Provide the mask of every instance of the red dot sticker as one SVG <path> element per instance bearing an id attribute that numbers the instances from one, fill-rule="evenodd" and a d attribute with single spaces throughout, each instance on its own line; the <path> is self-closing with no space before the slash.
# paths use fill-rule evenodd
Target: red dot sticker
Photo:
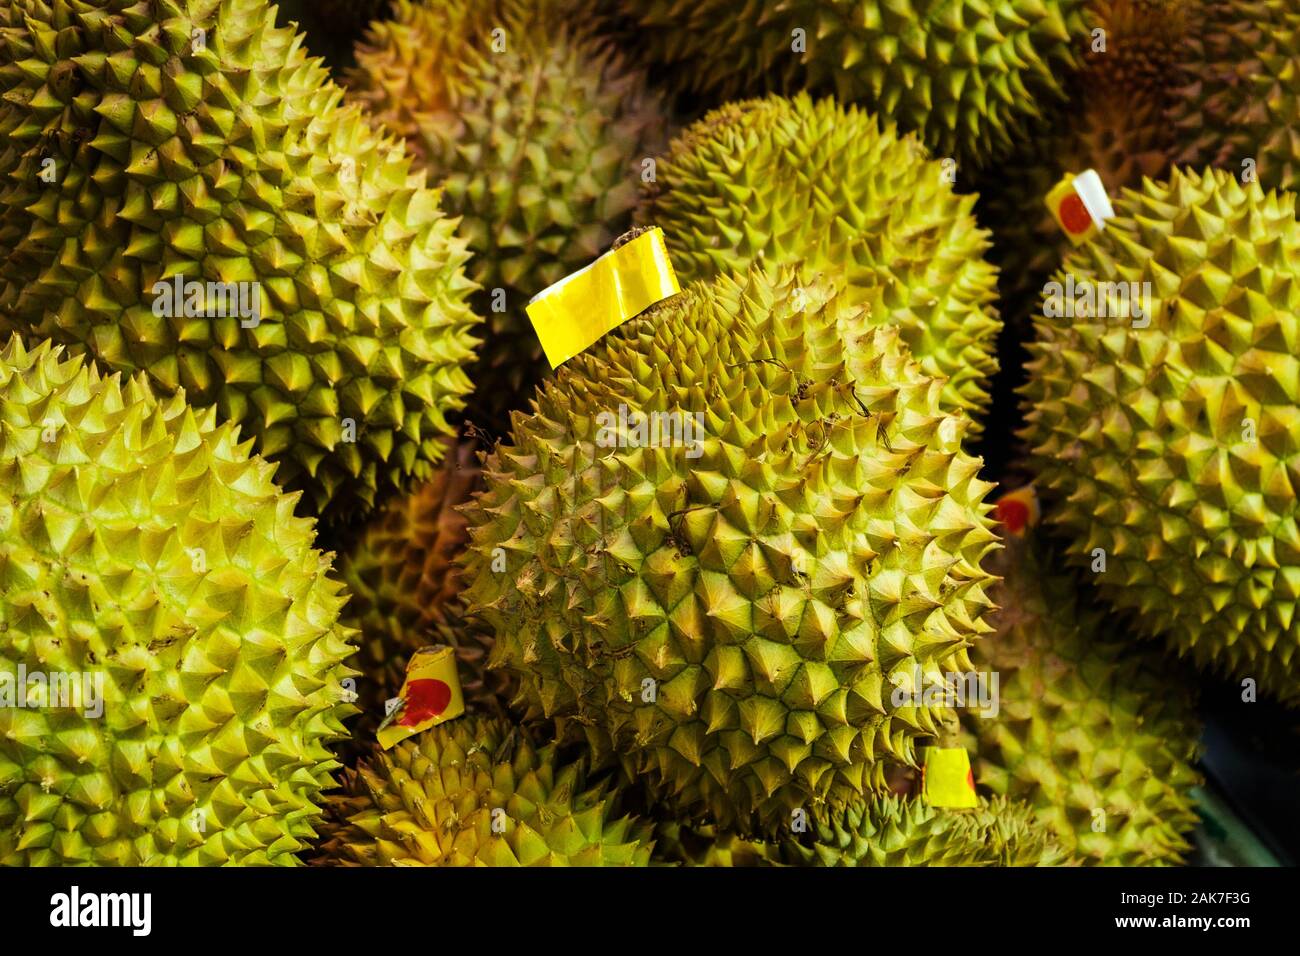
<path id="1" fill-rule="evenodd" d="M 406 704 L 403 714 L 397 722 L 401 726 L 416 726 L 441 714 L 447 709 L 451 699 L 451 689 L 447 683 L 436 679 L 417 679 L 409 682 L 407 687 Z"/>
<path id="2" fill-rule="evenodd" d="M 1023 531 L 1029 520 L 1029 510 L 1025 502 L 1019 498 L 1005 497 L 997 502 L 995 508 L 995 514 L 998 521 L 1006 527 L 1009 532 L 1017 534 Z"/>
<path id="3" fill-rule="evenodd" d="M 1092 225 L 1092 219 L 1078 194 L 1072 193 L 1062 200 L 1059 207 L 1059 217 L 1064 228 L 1071 233 L 1078 234 L 1086 232 Z"/>

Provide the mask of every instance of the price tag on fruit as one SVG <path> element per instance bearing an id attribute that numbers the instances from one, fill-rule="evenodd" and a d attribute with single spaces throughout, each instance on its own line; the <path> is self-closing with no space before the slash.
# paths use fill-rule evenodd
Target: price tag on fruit
<path id="1" fill-rule="evenodd" d="M 1089 169 L 1077 175 L 1067 174 L 1047 195 L 1046 202 L 1053 216 L 1074 245 L 1080 245 L 1104 229 L 1106 221 L 1115 215 L 1104 184 L 1095 170 Z"/>
<path id="2" fill-rule="evenodd" d="M 434 726 L 463 715 L 465 708 L 454 649 L 444 646 L 419 649 L 411 658 L 399 696 L 386 703 L 387 714 L 377 733 L 378 742 L 385 751 L 399 742 Z"/>

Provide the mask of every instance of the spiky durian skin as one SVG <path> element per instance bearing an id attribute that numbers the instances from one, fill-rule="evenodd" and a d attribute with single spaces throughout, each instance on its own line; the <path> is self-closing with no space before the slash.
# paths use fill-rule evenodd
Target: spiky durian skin
<path id="1" fill-rule="evenodd" d="M 742 830 L 767 824 L 795 808 L 842 802 L 883 784 L 886 761 L 912 761 L 912 740 L 943 714 L 926 708 L 895 710 L 882 692 L 895 668 L 933 667 L 965 659 L 965 647 L 986 631 L 983 556 L 994 544 L 976 461 L 960 449 L 968 418 L 941 410 L 939 382 L 920 373 L 891 327 L 875 327 L 827 283 L 754 273 L 745 282 L 700 283 L 651 309 L 573 360 L 539 392 L 534 415 L 515 414 L 513 437 L 484 463 L 485 489 L 471 505 L 466 602 L 497 634 L 493 660 L 520 675 L 523 704 L 586 731 L 597 754 L 611 752 L 683 813 L 707 812 L 717 824 Z M 620 404 L 633 416 L 678 412 L 681 443 L 618 448 Z M 688 448 L 687 420 L 702 428 Z M 492 570 L 494 552 L 505 556 L 505 571 Z"/>
<path id="2" fill-rule="evenodd" d="M 319 814 L 320 790 L 332 787 L 329 743 L 342 737 L 350 633 L 337 623 L 343 590 L 326 576 L 329 557 L 313 549 L 312 522 L 292 515 L 297 495 L 284 495 L 270 480 L 275 467 L 249 455 L 232 425 L 216 425 L 214 410 L 194 412 L 180 395 L 156 399 L 142 376 L 123 382 L 43 344 L 30 352 L 13 336 L 0 357 L 0 666 L 14 683 L 19 667 L 45 674 L 83 674 L 102 682 L 102 716 L 86 716 L 87 707 L 25 705 L 0 709 L 0 863 L 10 865 L 293 864 Z"/>
<path id="3" fill-rule="evenodd" d="M 1179 136 L 1178 163 L 1196 166 L 1210 163 L 1243 178 L 1249 170 L 1266 189 L 1300 190 L 1300 123 L 1297 119 L 1297 100 L 1300 96 L 1300 12 L 1290 0 L 1223 0 L 1199 5 L 1195 29 L 1188 31 L 1169 119 Z"/>
<path id="4" fill-rule="evenodd" d="M 1150 312 L 1146 321 L 1112 300 L 1115 315 L 1100 319 L 1077 302 L 1074 317 L 1037 317 L 1037 340 L 1031 347 L 1024 436 L 1050 502 L 1047 516 L 1067 539 L 1069 557 L 1088 568 L 1099 560 L 1093 549 L 1105 550 L 1105 572 L 1094 575 L 1099 591 L 1116 607 L 1137 610 L 1140 632 L 1166 635 L 1171 646 L 1201 665 L 1258 682 L 1262 690 L 1294 704 L 1300 695 L 1300 621 L 1293 612 L 1300 593 L 1300 535 L 1294 478 L 1300 434 L 1300 396 L 1294 346 L 1300 309 L 1300 237 L 1293 194 L 1242 184 L 1223 171 L 1192 172 L 1175 168 L 1168 180 L 1151 181 L 1117 199 L 1105 232 L 1067 258 L 1058 281 L 1151 283 Z"/>
<path id="5" fill-rule="evenodd" d="M 996 633 L 971 651 L 977 669 L 998 674 L 998 714 L 987 716 L 972 708 L 961 714 L 977 786 L 1028 804 L 1069 853 L 1086 864 L 1130 866 L 1175 865 L 1191 847 L 1187 837 L 1198 821 L 1190 791 L 1201 782 L 1195 767 L 1200 730 L 1191 690 L 1155 647 L 1136 646 L 1115 633 L 1115 616 L 1098 608 L 1054 562 L 1046 546 L 1031 531 L 1027 537 L 1011 538 L 990 564 L 1003 579 L 994 589 Z"/>
<path id="6" fill-rule="evenodd" d="M 429 631 L 437 622 L 446 620 L 450 604 L 460 591 L 461 570 L 455 560 L 468 539 L 466 521 L 456 508 L 468 500 L 481 481 L 472 443 L 452 441 L 436 476 L 406 494 L 389 499 L 358 529 L 338 562 L 338 576 L 352 596 L 344 617 L 362 633 L 360 666 L 368 675 L 379 671 L 428 642 Z"/>
<path id="7" fill-rule="evenodd" d="M 999 799 L 982 801 L 980 807 L 968 809 L 937 808 L 919 799 L 888 795 L 831 812 L 825 820 L 814 819 L 809 841 L 790 838 L 774 845 L 778 858 L 789 864 L 843 867 L 974 866 L 1055 866 L 1069 861 L 1047 830 L 1037 823 L 1031 810 L 1024 805 Z"/>
<path id="8" fill-rule="evenodd" d="M 674 266 L 683 282 L 719 275 L 740 274 L 757 262 L 774 269 L 802 261 L 810 272 L 840 273 L 846 293 L 870 306 L 875 323 L 893 322 L 927 374 L 949 378 L 944 393 L 948 406 L 978 413 L 988 404 L 987 381 L 996 370 L 995 343 L 1000 326 L 996 308 L 996 270 L 984 258 L 990 235 L 974 221 L 974 197 L 956 195 L 941 163 L 929 159 L 914 136 L 901 137 L 867 112 L 801 94 L 791 99 L 777 96 L 723 106 L 683 132 L 660 162 L 638 221 L 662 227 Z"/>
<path id="9" fill-rule="evenodd" d="M 461 406 L 471 385 L 462 367 L 472 354 L 467 248 L 398 143 L 374 131 L 357 106 L 346 106 L 318 60 L 308 60 L 292 30 L 273 27 L 274 11 L 264 0 L 108 0 L 17 0 L 0 11 L 0 133 L 8 146 L 0 159 L 0 325 L 85 348 L 113 371 L 144 371 L 166 392 L 182 388 L 195 406 L 211 405 L 255 440 L 258 453 L 279 464 L 278 480 L 289 490 L 303 489 L 317 515 L 344 517 L 370 507 L 376 495 L 428 474 L 449 428 L 445 415 Z M 261 323 L 245 328 L 239 316 L 158 317 L 155 283 L 179 275 L 198 281 L 260 283 Z M 56 182 L 43 181 L 44 159 L 53 159 Z"/>
<path id="10" fill-rule="evenodd" d="M 834 94 L 896 119 L 903 128 L 918 131 L 935 154 L 984 164 L 1008 150 L 1024 133 L 1027 122 L 1052 102 L 1064 100 L 1062 78 L 1080 65 L 1076 44 L 1086 34 L 1082 0 L 790 0 L 628 0 L 622 5 L 641 27 L 639 35 L 667 81 L 689 92 L 715 96 L 719 101 L 767 91 L 806 89 Z M 796 30 L 802 31 L 804 50 L 796 50 Z"/>
<path id="11" fill-rule="evenodd" d="M 748 839 L 706 828 L 694 832 L 677 824 L 661 827 L 656 849 L 662 860 L 693 866 L 906 867 L 1062 866 L 1072 862 L 1028 806 L 1001 798 L 981 801 L 979 808 L 963 809 L 936 808 L 920 799 L 886 795 L 856 802 L 814 819 L 806 834 L 787 834 L 784 838 L 765 841 Z"/>
<path id="12" fill-rule="evenodd" d="M 607 779 L 592 780 L 586 756 L 565 760 L 554 742 L 538 747 L 524 730 L 498 718 L 467 716 L 434 727 L 386 751 L 380 751 L 346 778 L 347 795 L 332 797 L 334 815 L 345 822 L 332 828 L 332 837 L 322 849 L 326 862 L 342 865 L 473 866 L 648 866 L 653 845 L 653 826 L 619 814 L 617 798 Z"/>
<path id="13" fill-rule="evenodd" d="M 359 728 L 366 732 L 377 722 L 385 700 L 399 695 L 411 653 L 422 647 L 441 645 L 455 647 L 464 700 L 485 710 L 503 708 L 516 691 L 507 672 L 486 668 L 494 641 L 490 629 L 466 617 L 460 599 L 462 569 L 457 560 L 468 539 L 466 520 L 459 510 L 481 484 L 478 453 L 472 441 L 451 442 L 435 479 L 385 503 L 353 537 L 349 548 L 339 559 L 337 576 L 352 594 L 342 619 L 360 632 L 360 651 L 355 662 L 361 673 L 360 697 L 366 715 Z"/>
<path id="14" fill-rule="evenodd" d="M 1097 85 L 1108 92 L 1127 91 L 1162 97 L 1169 93 L 1189 31 L 1198 27 L 1200 0 L 1088 0 L 1086 18 L 1091 29 L 1083 41 L 1085 68 L 1080 78 L 1088 85 Z M 1098 42 L 1097 29 L 1104 31 L 1104 50 Z"/>
<path id="15" fill-rule="evenodd" d="M 523 308 L 533 296 L 603 253 L 630 224 L 645 162 L 659 149 L 665 131 L 657 97 L 648 91 L 642 73 L 629 65 L 611 43 L 594 34 L 563 0 L 455 0 L 444 2 L 398 0 L 393 21 L 377 24 L 358 50 L 358 67 L 350 73 L 349 85 L 388 127 L 407 139 L 433 181 L 443 186 L 447 207 L 462 219 L 461 229 L 475 254 L 470 273 L 483 288 L 480 310 L 487 318 L 479 361 L 472 374 L 476 387 L 472 412 L 493 427 L 506 427 L 508 409 L 521 406 L 543 371 L 542 351 Z"/>

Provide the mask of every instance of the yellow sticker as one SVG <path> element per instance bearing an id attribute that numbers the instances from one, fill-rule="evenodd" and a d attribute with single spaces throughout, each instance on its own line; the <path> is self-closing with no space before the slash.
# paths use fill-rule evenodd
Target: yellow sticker
<path id="1" fill-rule="evenodd" d="M 964 748 L 947 748 L 931 747 L 926 749 L 922 777 L 923 781 L 922 790 L 923 799 L 932 806 L 952 808 L 973 808 L 979 806 L 968 754 Z"/>
<path id="2" fill-rule="evenodd" d="M 449 646 L 422 648 L 412 655 L 399 696 L 387 705 L 389 712 L 377 735 L 380 746 L 386 750 L 403 740 L 436 725 L 463 715 L 465 708 L 454 649 Z"/>
<path id="3" fill-rule="evenodd" d="M 552 368 L 556 368 L 589 347 L 610 331 L 654 304 L 680 291 L 680 287 L 668 256 L 662 230 L 655 227 L 603 255 L 582 269 L 562 279 L 535 296 L 527 306 L 527 313 Z"/>
<path id="4" fill-rule="evenodd" d="M 1067 173 L 1048 194 L 1045 200 L 1049 209 L 1059 225 L 1074 245 L 1079 245 L 1092 238 L 1105 227 L 1105 222 L 1114 215 L 1104 184 L 1095 170 L 1088 169 L 1078 175 Z"/>

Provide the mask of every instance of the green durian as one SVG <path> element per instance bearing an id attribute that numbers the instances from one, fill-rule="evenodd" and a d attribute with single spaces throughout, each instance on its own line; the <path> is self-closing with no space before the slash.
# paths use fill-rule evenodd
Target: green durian
<path id="1" fill-rule="evenodd" d="M 258 453 L 279 465 L 278 481 L 289 490 L 304 490 L 313 513 L 334 519 L 366 510 L 378 495 L 428 475 L 451 428 L 445 416 L 463 405 L 475 317 L 469 308 L 468 249 L 399 144 L 373 129 L 358 106 L 346 106 L 318 60 L 308 59 L 294 31 L 273 26 L 274 8 L 263 0 L 16 0 L 0 10 L 0 182 L 0 326 L 85 349 L 110 370 L 145 373 L 164 392 L 183 388 L 193 405 L 212 406 L 254 440 Z M 230 300 L 209 289 L 189 304 L 205 314 L 186 316 L 162 296 L 178 275 L 197 283 L 229 283 L 247 299 L 248 317 L 229 314 Z"/>
<path id="2" fill-rule="evenodd" d="M 0 710 L 0 863 L 8 865 L 292 864 L 313 833 L 336 764 L 327 746 L 344 736 L 351 635 L 337 620 L 346 594 L 327 575 L 330 557 L 314 549 L 312 522 L 293 515 L 297 494 L 283 494 L 270 479 L 275 467 L 249 453 L 234 427 L 186 405 L 183 393 L 157 398 L 145 378 L 104 377 L 83 358 L 65 358 L 47 342 L 28 352 L 15 335 L 0 354 L 0 669 L 11 697 Z M 82 696 L 51 697 L 56 679 L 77 679 Z"/>
<path id="3" fill-rule="evenodd" d="M 1084 69 L 1078 78 L 1081 85 L 1113 93 L 1125 91 L 1159 99 L 1163 105 L 1177 76 L 1177 66 L 1191 29 L 1197 25 L 1202 0 L 1088 0 L 1086 18 L 1090 29 L 1084 40 Z"/>
<path id="4" fill-rule="evenodd" d="M 1077 47 L 1087 35 L 1083 0 L 742 0 L 622 0 L 618 7 L 640 27 L 637 37 L 665 80 L 687 93 L 709 96 L 718 102 L 767 91 L 790 92 L 803 89 L 836 95 L 896 120 L 903 129 L 917 131 L 936 155 L 985 164 L 1012 148 L 1032 119 L 1063 100 L 1064 78 L 1081 65 Z"/>
<path id="5" fill-rule="evenodd" d="M 1300 11 L 1291 0 L 1216 0 L 1195 5 L 1195 27 L 1188 31 L 1179 64 L 1168 121 L 1178 134 L 1177 163 L 1198 167 L 1211 163 L 1246 181 L 1256 180 L 1266 189 L 1300 190 L 1300 112 L 1296 111 L 1300 90 Z"/>
<path id="6" fill-rule="evenodd" d="M 657 850 L 664 860 L 695 866 L 906 867 L 1057 866 L 1071 862 L 1029 807 L 1000 798 L 981 801 L 979 808 L 961 809 L 936 808 L 919 799 L 889 795 L 873 797 L 812 819 L 805 835 L 788 834 L 780 840 L 761 841 L 703 830 L 692 834 L 679 825 L 663 826 Z"/>
<path id="7" fill-rule="evenodd" d="M 468 540 L 465 517 L 458 510 L 481 484 L 478 453 L 472 440 L 448 441 L 448 449 L 436 477 L 404 495 L 389 499 L 361 527 L 353 529 L 347 547 L 337 560 L 337 574 L 352 596 L 341 618 L 359 632 L 360 650 L 353 663 L 361 672 L 356 686 L 363 715 L 352 727 L 354 740 L 371 740 L 385 714 L 385 701 L 400 695 L 411 654 L 426 646 L 452 646 L 456 651 L 458 675 L 464 700 L 482 712 L 502 712 L 517 691 L 509 675 L 502 670 L 488 671 L 487 662 L 494 642 L 490 629 L 466 617 L 460 598 L 462 571 L 457 561 Z"/>
<path id="8" fill-rule="evenodd" d="M 389 499 L 360 527 L 356 528 L 338 562 L 338 576 L 352 595 L 344 618 L 361 633 L 361 653 L 358 663 L 366 677 L 381 684 L 385 697 L 396 695 L 409 653 L 429 643 L 429 635 L 436 625 L 456 618 L 453 605 L 460 591 L 461 570 L 456 561 L 468 538 L 465 518 L 457 510 L 481 483 L 473 443 L 452 441 L 436 476 L 406 494 Z"/>
<path id="9" fill-rule="evenodd" d="M 1238 680 L 1253 678 L 1263 692 L 1294 704 L 1300 699 L 1300 621 L 1295 612 L 1300 593 L 1300 529 L 1294 472 L 1300 440 L 1300 373 L 1295 344 L 1300 334 L 1300 231 L 1291 192 L 1269 192 L 1216 169 L 1200 173 L 1175 168 L 1167 180 L 1149 181 L 1113 200 L 1116 214 L 1101 233 L 1067 258 L 1052 293 L 1075 289 L 1067 311 L 1063 294 L 1038 317 L 1024 394 L 1027 424 L 1022 433 L 1048 503 L 1046 512 L 1075 564 L 1099 569 L 1091 578 L 1113 606 L 1137 612 L 1136 631 L 1164 637 L 1178 653 Z"/>
<path id="10" fill-rule="evenodd" d="M 406 635 L 425 627 L 441 616 L 461 590 L 461 570 L 456 561 L 468 538 L 466 519 L 458 510 L 482 484 L 476 446 L 468 440 L 448 441 L 448 449 L 434 478 L 420 485 L 407 494 L 389 499 L 350 538 L 348 550 L 339 557 L 339 577 L 353 594 L 348 613 L 357 619 L 359 628 L 368 635 L 381 635 L 395 647 L 400 646 Z"/>
<path id="11" fill-rule="evenodd" d="M 1052 866 L 1067 863 L 1067 857 L 1028 807 L 1000 799 L 982 801 L 980 807 L 968 809 L 936 808 L 920 799 L 885 796 L 829 813 L 826 820 L 812 819 L 811 842 L 790 838 L 777 843 L 778 856 L 785 862 L 800 865 L 852 867 L 875 866 Z"/>
<path id="12" fill-rule="evenodd" d="M 988 404 L 987 382 L 997 367 L 995 347 L 1000 324 L 995 306 L 997 271 L 984 257 L 991 238 L 974 220 L 975 197 L 955 194 L 946 166 L 929 158 L 915 136 L 898 137 L 894 127 L 861 110 L 801 94 L 791 99 L 776 96 L 723 106 L 684 131 L 660 162 L 638 221 L 662 227 L 674 266 L 682 282 L 719 275 L 740 274 L 756 262 L 773 270 L 802 261 L 809 272 L 837 276 L 847 295 L 870 306 L 872 322 L 894 324 L 927 375 L 947 377 L 944 396 L 948 406 L 978 413 Z"/>
<path id="13" fill-rule="evenodd" d="M 1201 781 L 1195 766 L 1200 728 L 1194 705 L 1195 688 L 1152 647 L 1137 646 L 1122 636 L 1123 622 L 1096 606 L 1052 560 L 1049 552 L 1033 532 L 1011 537 L 990 565 L 1003 579 L 991 592 L 1000 609 L 992 615 L 998 631 L 971 651 L 975 669 L 998 674 L 998 714 L 989 716 L 968 707 L 961 717 L 978 787 L 1028 803 L 1069 852 L 1087 864 L 1133 866 L 1179 864 L 1190 849 L 1189 834 L 1198 823 L 1191 792 Z"/>
<path id="14" fill-rule="evenodd" d="M 470 274 L 481 287 L 478 310 L 488 317 L 479 361 L 472 374 L 476 387 L 471 414 L 494 429 L 507 425 L 509 408 L 522 407 L 545 368 L 540 344 L 527 318 L 524 305 L 537 293 L 601 255 L 630 224 L 644 168 L 660 147 L 665 133 L 658 97 L 648 90 L 643 74 L 560 0 L 397 0 L 392 21 L 375 24 L 357 51 L 358 67 L 348 74 L 353 95 L 409 144 L 433 182 L 443 186 L 447 207 L 462 219 L 461 229 L 475 254 Z"/>
<path id="15" fill-rule="evenodd" d="M 942 711 L 893 707 L 883 690 L 897 668 L 930 670 L 965 661 L 966 647 L 987 631 L 984 554 L 995 545 L 976 461 L 961 450 L 969 418 L 942 410 L 939 381 L 922 374 L 891 327 L 879 326 L 825 282 L 769 277 L 757 269 L 746 279 L 698 283 L 630 321 L 569 362 L 539 391 L 534 414 L 515 413 L 512 437 L 484 462 L 485 488 L 466 509 L 472 541 L 467 553 L 467 607 L 496 633 L 492 662 L 519 675 L 522 705 L 586 735 L 597 754 L 617 753 L 632 778 L 649 782 L 661 802 L 740 831 L 882 788 L 888 762 L 913 762 L 913 739 L 932 730 Z"/>
<path id="16" fill-rule="evenodd" d="M 322 863 L 347 866 L 648 866 L 653 846 L 653 826 L 622 814 L 608 778 L 591 774 L 587 757 L 565 758 L 554 742 L 539 747 L 525 730 L 498 718 L 466 716 L 436 726 L 375 755 L 346 776 L 345 793 L 331 798 L 334 822 L 322 851 Z"/>

